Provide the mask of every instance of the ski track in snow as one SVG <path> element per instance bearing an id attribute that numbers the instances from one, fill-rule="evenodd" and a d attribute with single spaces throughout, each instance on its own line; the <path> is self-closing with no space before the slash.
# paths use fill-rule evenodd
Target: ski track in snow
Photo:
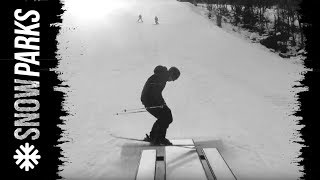
<path id="1" fill-rule="evenodd" d="M 104 5 L 99 5 L 102 1 L 86 4 L 82 1 L 69 0 L 65 2 L 67 11 L 63 14 L 63 23 L 58 37 L 60 61 L 58 71 L 62 72 L 61 77 L 70 87 L 66 93 L 67 99 L 65 106 L 71 114 L 67 117 L 65 128 L 68 133 L 65 138 L 72 141 L 61 145 L 68 162 L 62 168 L 61 176 L 67 179 L 134 179 L 142 146 L 140 142 L 135 142 L 112 138 L 110 132 L 126 137 L 141 138 L 149 132 L 155 120 L 152 116 L 146 113 L 116 116 L 114 114 L 124 109 L 142 107 L 140 100 L 140 93 L 145 82 L 152 73 L 154 67 L 160 64 L 168 67 L 175 66 L 181 70 L 181 77 L 173 83 L 168 82 L 163 95 L 172 112 L 174 120 L 168 130 L 167 138 L 192 138 L 213 147 L 217 147 L 238 179 L 299 179 L 301 169 L 295 164 L 300 146 L 292 142 L 294 133 L 301 128 L 296 125 L 297 117 L 292 116 L 297 104 L 295 94 L 301 90 L 292 88 L 302 77 L 301 73 L 306 70 L 301 65 L 279 57 L 259 45 L 250 43 L 222 30 L 201 15 L 195 7 L 188 3 L 183 3 L 172 0 L 131 0 L 103 1 Z M 144 21 L 142 24 L 136 22 L 140 12 Z M 100 10 L 87 12 L 88 16 L 84 16 L 85 12 L 81 7 L 82 3 L 84 9 Z M 154 15 L 159 17 L 159 25 L 154 25 Z"/>

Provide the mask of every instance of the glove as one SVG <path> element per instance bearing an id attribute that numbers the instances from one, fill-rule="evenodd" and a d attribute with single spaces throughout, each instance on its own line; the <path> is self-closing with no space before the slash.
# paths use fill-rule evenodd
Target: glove
<path id="1" fill-rule="evenodd" d="M 165 102 L 162 106 L 161 104 L 161 108 L 163 108 L 167 107 L 167 104 Z"/>

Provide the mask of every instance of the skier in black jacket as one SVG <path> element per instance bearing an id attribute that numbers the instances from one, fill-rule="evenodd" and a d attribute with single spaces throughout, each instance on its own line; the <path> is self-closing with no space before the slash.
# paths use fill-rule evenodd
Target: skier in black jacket
<path id="1" fill-rule="evenodd" d="M 173 144 L 169 140 L 165 138 L 167 129 L 172 121 L 172 115 L 171 111 L 165 102 L 162 96 L 162 92 L 165 87 L 166 83 L 170 81 L 175 81 L 180 75 L 180 71 L 175 67 L 171 67 L 168 71 L 165 66 L 158 65 L 154 70 L 154 74 L 150 77 L 148 79 L 143 88 L 141 96 L 141 100 L 142 104 L 146 107 L 147 111 L 158 119 L 153 125 L 152 129 L 149 136 L 144 139 L 149 141 L 153 144 L 158 144 L 169 145 Z"/>

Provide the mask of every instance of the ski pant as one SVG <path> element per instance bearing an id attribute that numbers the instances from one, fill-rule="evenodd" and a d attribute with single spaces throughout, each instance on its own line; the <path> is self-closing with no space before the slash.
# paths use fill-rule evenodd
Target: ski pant
<path id="1" fill-rule="evenodd" d="M 157 118 L 157 120 L 153 125 L 152 129 L 150 133 L 150 137 L 153 138 L 157 138 L 162 139 L 160 138 L 165 138 L 167 130 L 167 127 L 168 129 L 170 122 L 171 124 L 173 120 L 171 110 L 166 106 L 162 107 L 164 108 L 157 108 L 147 109 L 147 111 L 155 117 Z"/>

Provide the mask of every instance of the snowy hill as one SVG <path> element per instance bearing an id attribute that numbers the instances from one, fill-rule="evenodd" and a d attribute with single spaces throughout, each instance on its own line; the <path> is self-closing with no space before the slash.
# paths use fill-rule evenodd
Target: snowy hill
<path id="1" fill-rule="evenodd" d="M 298 61 L 287 61 L 256 44 L 251 44 L 242 39 L 225 32 L 201 15 L 191 4 L 170 0 L 106 0 L 83 1 L 69 0 L 65 2 L 66 11 L 63 17 L 61 32 L 58 37 L 61 60 L 58 70 L 62 73 L 61 78 L 69 85 L 65 107 L 71 115 L 65 118 L 67 123 L 61 128 L 66 129 L 65 139 L 71 142 L 61 145 L 68 162 L 62 168 L 61 176 L 67 179 L 133 179 L 136 172 L 140 149 L 131 145 L 137 143 L 113 138 L 109 134 L 114 133 L 129 137 L 140 138 L 150 131 L 155 119 L 147 113 L 116 116 L 115 114 L 121 110 L 141 107 L 140 94 L 145 81 L 153 72 L 153 68 L 158 65 L 175 66 L 181 70 L 181 76 L 177 81 L 167 83 L 163 95 L 173 114 L 174 119 L 168 130 L 167 138 L 193 138 L 200 141 L 219 140 L 218 148 L 238 179 L 296 179 L 301 176 L 300 169 L 296 164 L 300 145 L 293 142 L 300 127 L 296 125 L 298 119 L 292 115 L 297 107 L 295 94 L 302 89 L 293 88 L 302 77 L 303 67 Z M 142 14 L 143 23 L 136 23 L 139 14 Z M 154 16 L 158 16 L 160 25 L 154 25 Z"/>

